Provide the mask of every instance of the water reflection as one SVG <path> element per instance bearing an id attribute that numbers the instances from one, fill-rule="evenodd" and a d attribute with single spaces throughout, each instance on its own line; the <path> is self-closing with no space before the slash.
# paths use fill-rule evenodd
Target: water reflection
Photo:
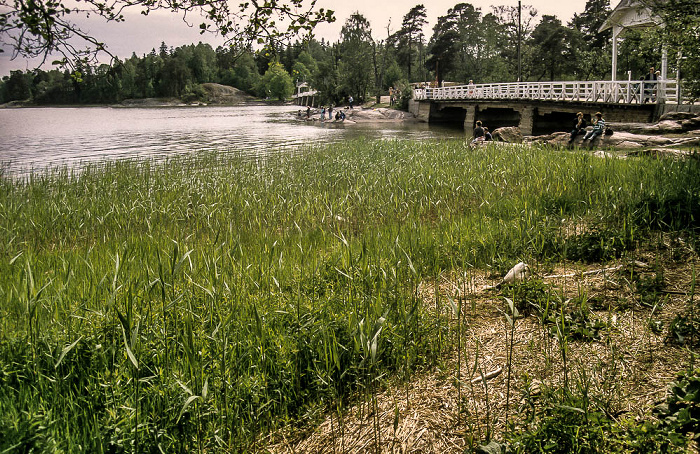
<path id="1" fill-rule="evenodd" d="M 463 130 L 431 127 L 422 123 L 406 125 L 393 123 L 359 124 L 306 122 L 295 119 L 298 106 L 242 106 L 244 107 L 136 108 L 102 107 L 0 109 L 0 161 L 10 173 L 17 174 L 64 166 L 74 167 L 86 162 L 132 158 L 156 158 L 209 150 L 255 155 L 282 151 L 311 143 L 332 143 L 357 137 L 422 140 L 434 138 L 464 137 Z"/>

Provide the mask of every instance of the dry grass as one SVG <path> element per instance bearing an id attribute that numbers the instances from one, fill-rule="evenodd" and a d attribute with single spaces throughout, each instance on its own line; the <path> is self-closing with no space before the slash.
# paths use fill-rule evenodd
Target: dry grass
<path id="1" fill-rule="evenodd" d="M 436 305 L 436 294 L 463 298 L 464 306 L 461 368 L 461 406 L 458 387 L 458 356 L 456 350 L 437 368 L 415 375 L 409 383 L 396 382 L 387 386 L 378 395 L 380 436 L 374 431 L 369 405 L 360 401 L 338 417 L 327 418 L 309 435 L 298 438 L 288 433 L 268 448 L 276 453 L 460 453 L 485 437 L 488 431 L 498 438 L 505 429 L 507 390 L 507 325 L 504 315 L 504 297 L 496 290 L 481 290 L 495 283 L 484 273 L 471 273 L 467 276 L 446 276 L 438 285 L 424 284 L 420 289 L 427 304 Z M 587 266 L 566 264 L 536 274 L 568 299 L 585 293 L 595 304 L 593 316 L 608 323 L 596 342 L 569 341 L 567 377 L 556 337 L 549 335 L 535 314 L 516 320 L 509 405 L 510 420 L 518 418 L 525 386 L 536 396 L 540 386 L 559 386 L 567 378 L 571 386 L 584 373 L 590 383 L 590 394 L 601 400 L 598 404 L 617 417 L 641 417 L 648 414 L 652 406 L 663 398 L 668 384 L 677 372 L 688 365 L 688 352 L 666 341 L 666 331 L 656 335 L 648 328 L 652 310 L 639 304 L 639 297 L 629 279 L 631 269 L 628 260 L 612 264 Z M 667 327 L 670 320 L 687 305 L 696 256 L 677 261 L 665 256 L 662 260 L 650 253 L 636 255 L 635 274 L 663 270 L 666 302 L 652 314 Z M 502 372 L 484 384 L 478 377 L 501 368 Z M 617 267 L 621 269 L 597 273 L 592 271 Z"/>

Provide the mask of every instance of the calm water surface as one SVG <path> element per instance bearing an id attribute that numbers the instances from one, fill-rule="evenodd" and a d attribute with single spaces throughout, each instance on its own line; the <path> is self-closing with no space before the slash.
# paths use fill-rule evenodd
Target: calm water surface
<path id="1" fill-rule="evenodd" d="M 306 123 L 295 120 L 296 106 L 237 106 L 233 107 L 191 107 L 135 108 L 107 107 L 0 109 L 0 161 L 7 173 L 18 174 L 64 166 L 75 167 L 87 162 L 133 158 L 157 158 L 208 150 L 227 152 L 248 153 L 252 156 L 284 150 L 311 143 L 332 143 L 356 137 L 421 140 L 435 138 L 464 137 L 462 130 L 430 127 L 426 124 L 405 125 L 389 123 L 373 124 Z"/>

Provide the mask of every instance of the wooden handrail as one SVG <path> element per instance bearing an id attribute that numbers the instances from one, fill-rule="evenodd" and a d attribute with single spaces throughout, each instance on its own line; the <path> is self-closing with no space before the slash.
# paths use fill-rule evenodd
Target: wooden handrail
<path id="1" fill-rule="evenodd" d="M 663 100 L 667 103 L 677 103 L 679 90 L 677 80 L 662 80 L 658 81 L 565 81 L 543 82 L 524 82 L 466 85 L 451 86 L 435 88 L 414 88 L 414 100 L 465 100 L 476 99 L 493 100 L 498 99 L 556 101 L 569 101 L 599 103 L 638 104 L 653 103 Z"/>

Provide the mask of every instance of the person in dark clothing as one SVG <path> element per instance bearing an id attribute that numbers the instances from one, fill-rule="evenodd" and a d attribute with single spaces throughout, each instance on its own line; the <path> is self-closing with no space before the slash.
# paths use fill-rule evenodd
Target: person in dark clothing
<path id="1" fill-rule="evenodd" d="M 492 135 L 487 127 L 484 127 L 484 140 L 486 141 L 490 141 L 493 139 Z"/>
<path id="2" fill-rule="evenodd" d="M 481 121 L 477 121 L 473 133 L 473 139 L 470 144 L 476 144 L 484 141 L 485 139 L 485 132 Z"/>
<path id="3" fill-rule="evenodd" d="M 482 122 L 479 120 L 480 121 L 476 121 L 476 126 L 473 132 L 473 136 L 475 140 L 486 135 L 482 126 Z"/>
<path id="4" fill-rule="evenodd" d="M 645 75 L 643 79 L 644 80 L 643 84 L 644 96 L 643 102 L 645 103 L 648 101 L 654 102 L 654 93 L 656 86 L 657 80 L 657 76 L 655 72 L 655 68 L 651 67 L 648 74 Z"/>
<path id="5" fill-rule="evenodd" d="M 577 117 L 575 121 L 573 130 L 570 133 L 570 138 L 568 142 L 570 145 L 574 140 L 577 135 L 585 134 L 585 128 L 587 127 L 587 123 L 582 112 L 577 112 Z"/>

